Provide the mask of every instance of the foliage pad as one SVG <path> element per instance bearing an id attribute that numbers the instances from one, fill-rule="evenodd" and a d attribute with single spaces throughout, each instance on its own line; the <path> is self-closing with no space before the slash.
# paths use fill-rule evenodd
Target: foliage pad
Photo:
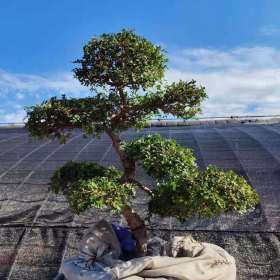
<path id="1" fill-rule="evenodd" d="M 114 210 L 119 211 L 124 205 L 128 198 L 134 194 L 133 191 L 135 187 L 131 184 L 125 184 L 120 182 L 123 173 L 114 167 L 105 167 L 97 163 L 89 162 L 78 162 L 70 161 L 55 171 L 51 179 L 50 190 L 56 193 L 62 192 L 67 198 L 72 209 L 77 213 L 79 213 L 91 207 L 99 208 L 110 207 Z"/>
<path id="2" fill-rule="evenodd" d="M 139 162 L 148 173 L 156 179 L 157 185 L 153 192 L 154 194 L 149 203 L 149 208 L 151 212 L 164 216 L 172 216 L 182 220 L 193 216 L 197 216 L 210 218 L 228 212 L 235 211 L 242 214 L 254 207 L 258 203 L 259 199 L 258 195 L 254 189 L 248 184 L 244 178 L 239 176 L 232 171 L 223 171 L 214 166 L 209 165 L 204 172 L 200 172 L 195 162 L 195 159 L 191 151 L 180 146 L 173 140 L 168 140 L 163 138 L 159 135 L 149 135 L 124 144 L 124 148 L 129 155 Z"/>
<path id="3" fill-rule="evenodd" d="M 108 85 L 115 88 L 129 88 L 137 91 L 141 86 L 144 90 L 154 85 L 156 81 L 160 80 L 164 74 L 165 64 L 167 60 L 163 54 L 160 46 L 156 46 L 143 37 L 137 35 L 133 32 L 129 30 L 123 30 L 117 33 L 102 34 L 99 38 L 93 37 L 83 48 L 84 53 L 83 58 L 75 61 L 80 67 L 74 69 L 75 76 L 83 85 L 93 87 Z"/>
<path id="4" fill-rule="evenodd" d="M 107 177 L 111 179 L 117 181 L 121 179 L 122 173 L 113 166 L 109 167 L 105 167 L 97 163 L 93 162 L 81 162 L 69 161 L 63 166 L 57 169 L 54 173 L 51 178 L 50 190 L 56 193 L 62 192 L 63 193 L 67 193 L 68 187 L 74 182 L 80 180 L 85 180 L 92 179 L 96 177 Z"/>
<path id="5" fill-rule="evenodd" d="M 195 157 L 190 149 L 186 149 L 177 144 L 175 140 L 169 140 L 162 138 L 159 134 L 155 134 L 133 140 L 129 142 L 123 143 L 123 147 L 126 153 L 132 158 L 140 163 L 146 171 L 148 175 L 152 176 L 159 181 L 170 180 L 170 178 L 179 179 L 180 177 L 189 178 L 190 180 L 198 175 L 198 171 Z"/>
<path id="6" fill-rule="evenodd" d="M 129 198 L 134 195 L 134 190 L 135 186 L 133 184 L 123 183 L 118 182 L 107 177 L 96 177 L 96 178 L 85 180 L 80 180 L 76 181 L 69 186 L 66 196 L 70 204 L 70 207 L 78 214 L 83 211 L 87 209 L 94 208 L 104 208 L 108 207 L 115 211 L 121 211 L 126 204 Z"/>

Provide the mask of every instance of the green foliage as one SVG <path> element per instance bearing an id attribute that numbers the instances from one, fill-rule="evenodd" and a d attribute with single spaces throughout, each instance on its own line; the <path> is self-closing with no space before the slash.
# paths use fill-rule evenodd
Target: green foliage
<path id="1" fill-rule="evenodd" d="M 197 200 L 201 199 L 202 203 L 200 212 L 205 216 L 209 216 L 208 209 L 209 207 L 210 215 L 213 213 L 216 215 L 220 214 L 222 211 L 227 212 L 233 210 L 241 214 L 245 213 L 248 209 L 252 208 L 259 202 L 259 198 L 257 193 L 246 181 L 243 177 L 239 176 L 234 172 L 232 170 L 228 171 L 223 171 L 212 165 L 208 165 L 207 169 L 202 173 L 198 179 L 197 185 L 199 188 Z"/>
<path id="2" fill-rule="evenodd" d="M 79 128 L 83 130 L 86 135 L 95 134 L 96 137 L 105 130 L 103 129 L 110 127 L 110 114 L 116 114 L 120 102 L 118 96 L 110 92 L 109 96 L 105 96 L 102 94 L 98 94 L 94 97 L 90 97 L 78 99 L 74 98 L 67 98 L 64 95 L 61 100 L 54 96 L 50 100 L 45 101 L 38 105 L 27 107 L 25 109 L 27 113 L 27 117 L 28 121 L 26 122 L 25 127 L 29 132 L 33 136 L 54 138 L 58 138 L 64 142 L 65 136 L 69 136 L 71 134 L 64 134 L 75 128 Z"/>
<path id="3" fill-rule="evenodd" d="M 97 136 L 109 130 L 119 132 L 132 127 L 139 129 L 145 126 L 148 120 L 153 116 L 165 113 L 187 119 L 192 117 L 201 111 L 201 102 L 207 97 L 204 87 L 197 86 L 195 81 L 180 81 L 169 85 L 162 80 L 166 66 L 166 57 L 160 46 L 153 45 L 151 42 L 129 30 L 122 30 L 121 32 L 104 34 L 98 37 L 94 37 L 84 46 L 82 58 L 75 61 L 78 66 L 73 70 L 76 78 L 84 85 L 95 91 L 95 95 L 84 98 L 67 98 L 63 95 L 61 99 L 53 97 L 37 105 L 26 107 L 27 121 L 25 126 L 31 135 L 40 137 L 57 138 L 64 144 L 72 129 L 77 128 L 82 129 L 85 134 Z"/>
<path id="4" fill-rule="evenodd" d="M 51 179 L 50 190 L 55 193 L 59 193 L 62 192 L 67 198 L 71 208 L 77 213 L 80 213 L 85 210 L 93 207 L 100 208 L 111 207 L 111 210 L 120 211 L 127 201 L 134 193 L 135 186 L 132 184 L 121 183 L 121 179 L 124 174 L 114 167 L 105 167 L 97 163 L 89 162 L 78 162 L 70 161 L 55 171 Z"/>
<path id="5" fill-rule="evenodd" d="M 187 119 L 194 117 L 196 114 L 201 112 L 200 106 L 203 100 L 207 98 L 207 95 L 204 87 L 198 86 L 196 85 L 196 81 L 193 80 L 189 82 L 180 80 L 169 85 L 167 84 L 159 84 L 156 91 L 147 92 L 147 94 L 141 97 L 142 99 L 139 107 L 146 112 L 152 113 L 154 115 L 158 115 L 163 112 L 164 113 L 173 115 L 180 118 Z"/>
<path id="6" fill-rule="evenodd" d="M 156 46 L 144 38 L 135 34 L 133 31 L 125 29 L 117 33 L 105 33 L 99 37 L 94 37 L 83 47 L 83 58 L 74 61 L 81 66 L 74 69 L 75 76 L 83 85 L 95 88 L 106 85 L 116 88 L 129 88 L 137 91 L 141 87 L 144 89 L 151 87 L 159 80 L 163 77 L 165 66 L 167 60 L 163 54 L 160 46 Z"/>
<path id="7" fill-rule="evenodd" d="M 197 85 L 195 81 L 180 81 L 170 84 L 164 83 L 163 78 L 167 60 L 162 49 L 130 30 L 122 30 L 121 32 L 104 34 L 98 37 L 94 37 L 83 47 L 83 57 L 73 62 L 78 65 L 74 70 L 74 76 L 84 85 L 95 91 L 95 95 L 84 98 L 66 98 L 65 94 L 61 98 L 53 97 L 38 105 L 26 107 L 27 121 L 25 126 L 31 135 L 39 137 L 58 138 L 63 144 L 74 128 L 81 129 L 87 135 L 99 136 L 104 131 L 112 138 L 113 144 L 119 155 L 127 173 L 134 169 L 134 160 L 139 161 L 146 171 L 157 180 L 157 184 L 149 205 L 150 211 L 165 216 L 172 216 L 182 219 L 192 216 L 201 216 L 210 217 L 224 212 L 235 211 L 242 213 L 249 209 L 258 202 L 258 195 L 244 179 L 231 172 L 224 172 L 210 165 L 203 173 L 199 171 L 193 155 L 190 149 L 185 149 L 172 140 L 164 140 L 158 135 L 149 136 L 126 143 L 119 147 L 119 138 L 117 133 L 131 127 L 142 128 L 151 117 L 163 113 L 186 119 L 191 118 L 201 111 L 201 102 L 207 97 L 204 87 Z M 126 183 L 122 179 L 134 176 L 125 176 L 113 167 L 107 168 L 94 163 L 80 163 L 70 162 L 56 171 L 51 179 L 50 189 L 56 193 L 61 192 L 66 195 L 72 208 L 78 213 L 92 207 L 102 208 L 108 206 L 115 210 L 120 210 L 133 193 L 134 185 Z M 126 153 L 131 159 L 127 160 Z"/>
<path id="8" fill-rule="evenodd" d="M 85 180 L 81 180 L 76 181 L 69 186 L 66 196 L 69 202 L 71 208 L 78 214 L 82 212 L 87 209 L 94 208 L 104 208 L 109 207 L 113 210 L 120 211 L 127 202 L 127 201 L 134 193 L 135 185 L 126 183 L 121 185 L 118 181 L 111 179 L 107 177 L 94 177 L 96 178 Z"/>
<path id="9" fill-rule="evenodd" d="M 258 195 L 254 189 L 248 184 L 244 178 L 239 176 L 232 171 L 223 171 L 210 164 L 204 172 L 200 172 L 195 162 L 195 159 L 191 151 L 180 146 L 173 140 L 168 140 L 163 138 L 159 135 L 149 135 L 123 144 L 124 149 L 130 156 L 141 164 L 148 174 L 152 175 L 157 180 L 157 185 L 153 192 L 154 194 L 149 203 L 149 210 L 154 213 L 164 216 L 172 216 L 182 220 L 192 216 L 207 217 L 209 218 L 214 216 L 233 211 L 240 213 L 244 213 L 252 208 L 258 203 L 259 199 Z"/>
<path id="10" fill-rule="evenodd" d="M 242 214 L 254 208 L 254 207 L 259 201 L 258 193 L 247 183 L 245 179 L 239 176 L 232 171 L 223 171 L 214 166 L 209 165 L 206 170 L 192 181 L 188 180 L 169 180 L 159 183 L 154 193 L 154 196 L 149 203 L 149 208 L 151 212 L 164 216 L 173 216 L 183 221 L 187 218 L 196 216 L 209 218 L 233 211 Z M 174 184 L 177 187 L 174 189 Z"/>
<path id="11" fill-rule="evenodd" d="M 57 169 L 51 177 L 50 190 L 56 193 L 62 192 L 63 194 L 67 193 L 69 186 L 75 182 L 75 181 L 92 179 L 98 177 L 106 177 L 110 179 L 115 181 L 119 181 L 123 174 L 118 170 L 114 167 L 105 167 L 97 163 L 93 162 L 79 162 L 69 161 L 63 166 Z"/>
<path id="12" fill-rule="evenodd" d="M 181 146 L 177 144 L 175 140 L 169 140 L 162 138 L 159 134 L 155 134 L 133 140 L 122 144 L 124 151 L 132 158 L 140 163 L 148 174 L 161 181 L 168 179 L 171 177 L 181 178 L 182 176 L 185 178 L 192 178 L 198 175 L 198 171 L 196 162 L 192 152 L 190 149 L 186 149 Z"/>

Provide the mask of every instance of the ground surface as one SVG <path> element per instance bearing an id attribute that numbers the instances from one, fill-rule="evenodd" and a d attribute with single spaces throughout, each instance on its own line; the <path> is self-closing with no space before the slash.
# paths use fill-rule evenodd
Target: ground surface
<path id="1" fill-rule="evenodd" d="M 51 279 L 56 275 L 62 259 L 75 253 L 77 243 L 86 227 L 103 217 L 115 222 L 121 221 L 119 217 L 105 211 L 91 210 L 78 217 L 73 215 L 63 197 L 48 193 L 48 183 L 53 170 L 71 159 L 97 161 L 105 165 L 120 164 L 108 138 L 104 136 L 99 140 L 92 138 L 84 138 L 77 130 L 66 145 L 59 145 L 57 141 L 29 139 L 25 129 L 15 128 L 0 128 L 0 279 L 44 280 Z M 161 219 L 153 217 L 149 226 L 151 233 L 168 239 L 171 235 L 191 232 L 198 240 L 216 243 L 227 250 L 236 258 L 238 269 L 238 279 L 280 279 L 280 125 L 242 124 L 226 124 L 205 126 L 148 128 L 138 133 L 130 131 L 123 134 L 122 139 L 131 139 L 144 134 L 158 132 L 168 138 L 174 138 L 183 146 L 192 148 L 202 169 L 211 163 L 226 169 L 232 169 L 246 178 L 257 190 L 261 197 L 261 204 L 255 211 L 245 216 L 227 215 L 215 220 L 204 220 L 192 219 L 182 225 L 174 219 Z M 145 203 L 147 199 L 141 192 L 139 198 L 134 205 L 145 215 Z M 142 170 L 138 169 L 138 180 L 151 183 L 150 179 Z"/>

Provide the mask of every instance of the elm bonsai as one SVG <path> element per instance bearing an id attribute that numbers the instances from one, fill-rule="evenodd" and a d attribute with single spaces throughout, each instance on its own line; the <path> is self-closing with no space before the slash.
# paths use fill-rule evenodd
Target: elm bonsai
<path id="1" fill-rule="evenodd" d="M 27 107 L 27 121 L 25 126 L 32 136 L 53 138 L 57 138 L 64 144 L 74 128 L 82 129 L 85 135 L 92 135 L 98 137 L 104 132 L 109 136 L 123 166 L 122 171 L 115 168 L 102 166 L 97 163 L 70 162 L 55 171 L 51 179 L 50 189 L 56 193 L 61 192 L 66 195 L 71 207 L 77 214 L 91 207 L 100 208 L 108 207 L 123 214 L 140 245 L 144 249 L 147 237 L 145 222 L 132 208 L 130 202 L 134 195 L 136 188 L 141 188 L 150 196 L 149 207 L 150 212 L 165 216 L 172 216 L 182 220 L 192 216 L 209 217 L 232 211 L 243 213 L 254 207 L 259 201 L 258 194 L 243 178 L 230 171 L 225 172 L 211 165 L 203 172 L 198 169 L 192 150 L 183 148 L 173 140 L 164 139 L 159 135 L 151 135 L 128 142 L 121 141 L 120 133 L 130 128 L 142 129 L 155 114 L 168 114 L 185 119 L 191 118 L 201 111 L 200 105 L 207 96 L 204 87 L 198 86 L 195 81 L 180 81 L 169 84 L 163 80 L 167 61 L 164 50 L 130 30 L 123 30 L 117 33 L 106 33 L 98 37 L 94 37 L 83 47 L 83 57 L 73 62 L 77 65 L 73 70 L 75 76 L 83 86 L 87 86 L 94 94 L 85 98 L 67 98 L 64 94 L 61 98 L 53 97 L 38 105 Z M 136 161 L 156 180 L 156 186 L 152 187 L 144 185 L 135 179 Z"/>

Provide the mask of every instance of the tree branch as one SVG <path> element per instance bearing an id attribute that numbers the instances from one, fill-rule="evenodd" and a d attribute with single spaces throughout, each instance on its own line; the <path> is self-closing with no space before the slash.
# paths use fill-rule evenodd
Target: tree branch
<path id="1" fill-rule="evenodd" d="M 146 186 L 142 184 L 136 180 L 132 180 L 134 181 L 130 182 L 135 184 L 140 188 L 146 192 L 150 195 L 152 196 L 154 195 L 152 190 Z"/>

